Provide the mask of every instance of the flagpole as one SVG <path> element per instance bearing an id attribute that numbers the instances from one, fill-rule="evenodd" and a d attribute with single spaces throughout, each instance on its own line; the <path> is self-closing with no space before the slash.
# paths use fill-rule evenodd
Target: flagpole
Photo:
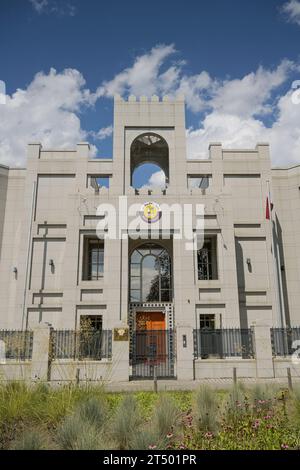
<path id="1" fill-rule="evenodd" d="M 270 224 L 271 248 L 273 264 L 275 279 L 275 292 L 277 307 L 277 320 L 279 323 L 279 327 L 284 328 L 285 324 L 284 323 L 284 313 L 283 294 L 281 272 L 279 269 L 278 263 L 276 261 L 275 250 L 276 249 L 277 260 L 280 259 L 277 247 L 275 249 L 274 237 L 275 230 L 274 229 L 275 224 L 273 220 L 273 209 L 271 205 L 272 197 L 271 199 L 270 182 L 271 181 L 267 180 L 267 187 L 268 193 L 267 197 L 268 211 L 270 216 L 269 220 Z"/>

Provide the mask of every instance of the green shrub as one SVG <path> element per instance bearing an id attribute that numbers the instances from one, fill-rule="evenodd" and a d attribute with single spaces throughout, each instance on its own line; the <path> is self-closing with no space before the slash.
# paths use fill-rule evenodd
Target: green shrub
<path id="1" fill-rule="evenodd" d="M 249 409 L 249 405 L 248 400 L 244 386 L 238 383 L 233 385 L 229 392 L 225 397 L 223 404 L 223 418 L 227 421 L 231 421 L 234 423 L 240 420 L 244 415 L 248 413 Z"/>
<path id="2" fill-rule="evenodd" d="M 97 429 L 101 429 L 105 423 L 107 419 L 107 406 L 103 399 L 98 399 L 93 397 L 85 401 L 81 402 L 78 407 L 76 411 L 81 419 L 96 427 Z"/>
<path id="3" fill-rule="evenodd" d="M 135 450 L 147 450 L 152 448 L 155 449 L 163 449 L 166 443 L 166 439 L 162 439 L 158 431 L 153 428 L 154 427 L 148 424 L 148 426 L 145 426 L 137 430 L 135 434 L 134 434 L 130 443 L 130 449 Z"/>
<path id="4" fill-rule="evenodd" d="M 180 412 L 176 404 L 172 398 L 162 394 L 154 411 L 152 422 L 154 427 L 161 438 L 165 438 L 169 433 L 174 433 L 176 427 L 178 427 L 180 415 Z"/>
<path id="5" fill-rule="evenodd" d="M 197 430 L 201 432 L 208 432 L 215 433 L 218 428 L 218 416 L 219 412 L 218 401 L 217 397 L 216 392 L 207 386 L 203 385 L 196 391 L 194 399 L 194 406 L 193 406 L 195 418 L 194 421 Z"/>
<path id="6" fill-rule="evenodd" d="M 127 395 L 121 402 L 116 411 L 111 421 L 110 426 L 110 433 L 112 438 L 116 445 L 116 448 L 121 450 L 128 449 L 133 438 L 138 428 L 141 423 L 141 419 L 136 399 L 132 395 Z"/>
<path id="7" fill-rule="evenodd" d="M 249 394 L 252 406 L 254 406 L 261 409 L 269 409 L 276 395 L 276 391 L 274 387 L 269 385 L 263 384 L 255 384 L 255 386 L 251 388 L 250 387 Z"/>
<path id="8" fill-rule="evenodd" d="M 47 438 L 41 431 L 35 430 L 25 432 L 17 439 L 12 443 L 11 448 L 13 450 L 46 450 L 50 448 L 47 442 Z"/>
<path id="9" fill-rule="evenodd" d="M 98 449 L 100 444 L 99 435 L 95 427 L 90 424 L 82 419 L 77 413 L 66 418 L 62 425 L 58 428 L 57 433 L 57 443 L 61 449 L 66 450 L 94 450 Z"/>

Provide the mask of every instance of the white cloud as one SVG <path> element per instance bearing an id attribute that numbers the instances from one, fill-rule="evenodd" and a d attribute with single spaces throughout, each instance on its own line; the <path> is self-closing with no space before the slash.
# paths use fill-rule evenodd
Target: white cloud
<path id="1" fill-rule="evenodd" d="M 6 96 L 6 105 L 1 105 L 0 134 L 0 163 L 18 167 L 25 164 L 26 143 L 33 141 L 41 141 L 45 147 L 59 147 L 63 148 L 72 147 L 78 142 L 87 138 L 87 132 L 82 129 L 78 113 L 83 106 L 89 106 L 91 97 L 89 91 L 84 87 L 85 82 L 82 76 L 78 71 L 71 69 L 66 69 L 62 73 L 58 73 L 52 68 L 48 75 L 41 73 L 37 74 L 26 90 L 19 89 L 11 96 Z"/>
<path id="2" fill-rule="evenodd" d="M 293 72 L 299 71 L 299 65 L 285 59 L 275 70 L 267 70 L 261 67 L 257 71 L 247 75 L 241 79 L 228 80 L 218 84 L 208 101 L 209 108 L 199 128 L 187 130 L 187 152 L 189 158 L 204 158 L 208 156 L 208 144 L 215 141 L 222 142 L 224 148 L 252 148 L 260 141 L 265 141 L 271 144 L 272 165 L 285 165 L 293 163 L 300 163 L 300 105 L 294 104 L 291 97 L 293 89 L 281 94 L 280 87 L 284 84 L 288 84 L 289 78 Z M 267 114 L 271 119 L 272 123 L 268 126 L 264 123 L 263 119 Z"/>
<path id="3" fill-rule="evenodd" d="M 295 64 L 291 61 L 283 60 L 275 70 L 267 70 L 260 66 L 258 70 L 247 75 L 241 79 L 236 79 L 228 80 L 219 86 L 214 94 L 210 103 L 214 109 L 220 113 L 226 113 L 246 118 L 255 115 L 271 113 L 273 109 L 268 102 L 271 97 L 272 92 L 286 81 L 291 71 L 295 69 Z"/>
<path id="4" fill-rule="evenodd" d="M 158 171 L 157 171 L 151 174 L 148 181 L 140 188 L 142 189 L 150 189 L 165 188 L 166 185 L 165 174 L 162 170 Z"/>
<path id="5" fill-rule="evenodd" d="M 298 24 L 300 27 L 300 1 L 298 0 L 290 0 L 283 5 L 282 8 L 283 13 L 285 14 L 287 18 L 290 22 Z"/>
<path id="6" fill-rule="evenodd" d="M 251 116 L 242 117 L 237 115 L 213 111 L 207 115 L 203 121 L 201 128 L 197 129 L 189 129 L 187 132 L 187 144 L 188 154 L 190 158 L 205 158 L 208 154 L 208 143 L 217 141 L 222 142 L 223 148 L 253 148 L 260 141 L 269 142 L 271 147 L 272 164 L 276 166 L 300 163 L 300 105 L 293 104 L 291 97 L 292 92 L 290 90 L 280 98 L 274 110 L 277 117 L 271 126 L 267 127 L 262 121 Z"/>
<path id="7" fill-rule="evenodd" d="M 111 125 L 108 126 L 100 129 L 98 130 L 100 131 L 94 132 L 93 131 L 89 133 L 95 140 L 104 140 L 112 135 L 113 131 L 113 126 Z"/>
<path id="8" fill-rule="evenodd" d="M 35 11 L 39 14 L 56 14 L 59 16 L 74 16 L 76 13 L 76 7 L 70 3 L 53 0 L 29 0 L 31 4 Z"/>
<path id="9" fill-rule="evenodd" d="M 159 45 L 151 49 L 151 51 L 137 58 L 132 67 L 126 68 L 115 76 L 112 80 L 104 82 L 98 89 L 96 95 L 99 97 L 104 96 L 111 97 L 117 94 L 123 95 L 126 94 L 133 94 L 138 96 L 142 95 L 151 96 L 152 94 L 159 93 L 163 88 L 164 92 L 168 92 L 174 85 L 177 81 L 179 72 L 176 67 L 172 66 L 162 74 L 160 74 L 160 69 L 166 59 L 175 52 L 174 45 Z"/>
<path id="10" fill-rule="evenodd" d="M 151 188 L 161 188 L 165 187 L 166 182 L 165 179 L 165 174 L 162 170 L 152 174 L 149 179 L 149 182 L 147 186 Z"/>
<path id="11" fill-rule="evenodd" d="M 0 163 L 12 165 L 24 165 L 26 145 L 29 141 L 41 141 L 45 147 L 72 147 L 80 140 L 91 138 L 100 141 L 112 135 L 112 126 L 105 127 L 96 132 L 81 129 L 80 113 L 85 107 L 92 106 L 99 100 L 110 98 L 117 93 L 124 95 L 133 94 L 138 95 L 167 94 L 174 96 L 178 93 L 185 94 L 187 107 L 201 123 L 187 131 L 188 158 L 206 157 L 208 153 L 208 144 L 213 141 L 221 141 L 225 147 L 254 147 L 258 141 L 269 141 L 272 146 L 273 164 L 300 163 L 300 105 L 293 104 L 291 97 L 292 91 L 285 91 L 292 85 L 292 80 L 300 70 L 299 64 L 285 59 L 276 67 L 270 70 L 262 67 L 241 77 L 222 80 L 212 76 L 205 70 L 193 75 L 185 73 L 185 62 L 179 61 L 169 63 L 176 48 L 172 45 L 157 45 L 147 53 L 136 58 L 132 66 L 125 69 L 111 79 L 100 84 L 95 93 L 86 88 L 83 76 L 76 70 L 64 70 L 61 74 L 52 69 L 49 74 L 38 73 L 26 90 L 18 90 L 11 96 L 6 97 L 7 104 L 1 107 L 0 132 Z M 149 184 L 156 184 L 159 173 Z M 92 147 L 92 153 L 96 154 L 96 148 Z"/>

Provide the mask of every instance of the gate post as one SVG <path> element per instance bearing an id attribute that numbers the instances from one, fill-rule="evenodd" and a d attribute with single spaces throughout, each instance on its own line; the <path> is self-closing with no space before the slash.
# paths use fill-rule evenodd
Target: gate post
<path id="1" fill-rule="evenodd" d="M 49 358 L 51 326 L 46 323 L 41 323 L 33 326 L 33 345 L 31 367 L 31 381 L 47 381 L 48 379 Z"/>
<path id="2" fill-rule="evenodd" d="M 112 348 L 112 365 L 109 380 L 117 382 L 124 382 L 129 381 L 129 332 L 128 327 L 121 326 L 121 327 L 113 329 Z"/>
<path id="3" fill-rule="evenodd" d="M 177 362 L 176 360 L 177 368 L 177 379 L 182 380 L 193 380 L 194 376 L 193 361 L 194 356 L 193 345 L 193 330 L 191 326 L 187 325 L 178 325 L 176 328 L 176 341 L 177 349 L 176 347 L 177 357 Z"/>
<path id="4" fill-rule="evenodd" d="M 255 357 L 256 363 L 256 373 L 258 378 L 274 378 L 274 371 L 272 351 L 270 332 L 270 326 L 262 324 L 253 324 L 254 330 Z"/>

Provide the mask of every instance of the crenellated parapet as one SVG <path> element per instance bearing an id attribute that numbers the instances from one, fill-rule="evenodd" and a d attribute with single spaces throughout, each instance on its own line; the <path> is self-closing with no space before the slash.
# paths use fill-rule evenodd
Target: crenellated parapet
<path id="1" fill-rule="evenodd" d="M 185 99 L 184 95 L 181 94 L 174 96 L 171 97 L 167 95 L 160 97 L 156 95 L 153 95 L 150 97 L 143 95 L 142 95 L 138 97 L 134 95 L 129 95 L 127 100 L 118 94 L 117 93 L 114 97 L 114 101 L 116 102 L 129 103 L 176 103 L 176 102 L 180 103 L 184 103 Z"/>

